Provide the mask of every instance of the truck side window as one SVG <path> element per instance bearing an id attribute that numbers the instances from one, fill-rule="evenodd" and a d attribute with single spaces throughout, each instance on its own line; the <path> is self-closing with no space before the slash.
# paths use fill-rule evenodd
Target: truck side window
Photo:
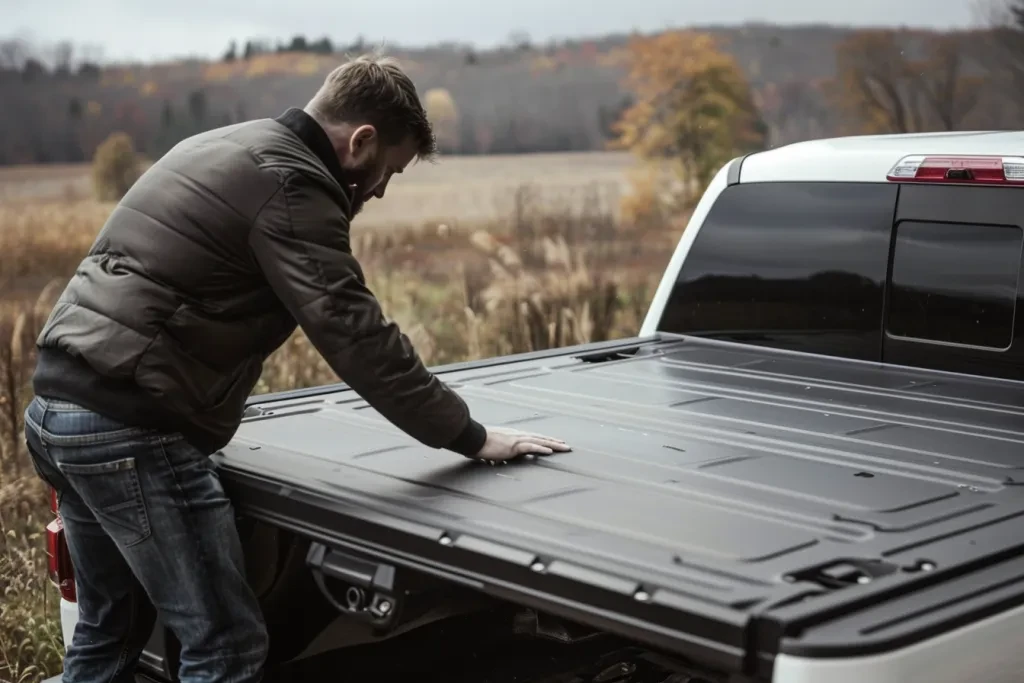
<path id="1" fill-rule="evenodd" d="M 911 221 L 907 220 L 896 225 L 887 330 L 890 335 L 909 339 L 1003 350 L 1008 349 L 1012 343 L 1024 234 L 1018 227 Z"/>
<path id="2" fill-rule="evenodd" d="M 773 182 L 731 186 L 724 190 L 712 208 L 688 254 L 658 327 L 662 331 L 730 340 L 778 348 L 870 360 L 881 360 L 883 303 L 893 219 L 898 189 L 892 184 L 825 182 Z"/>
<path id="3" fill-rule="evenodd" d="M 887 298 L 883 359 L 884 363 L 1024 381 L 1024 323 L 1022 299 L 1022 259 L 1024 192 L 1021 188 L 962 185 L 912 183 L 901 186 L 893 232 L 893 259 Z"/>

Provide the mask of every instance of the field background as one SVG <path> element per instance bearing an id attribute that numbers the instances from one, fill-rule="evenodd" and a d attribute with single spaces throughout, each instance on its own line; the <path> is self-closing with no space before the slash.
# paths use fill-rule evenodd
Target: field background
<path id="1" fill-rule="evenodd" d="M 357 219 L 356 229 L 399 228 L 434 223 L 460 224 L 491 221 L 508 215 L 514 204 L 517 190 L 527 185 L 542 199 L 564 200 L 591 198 L 596 191 L 605 209 L 617 214 L 620 197 L 629 190 L 628 171 L 637 167 L 636 157 L 627 152 L 574 152 L 476 156 L 442 155 L 433 163 L 413 163 L 390 184 L 385 201 L 371 200 Z M 90 163 L 45 165 L 0 166 L 0 201 L 15 202 L 91 198 Z"/>

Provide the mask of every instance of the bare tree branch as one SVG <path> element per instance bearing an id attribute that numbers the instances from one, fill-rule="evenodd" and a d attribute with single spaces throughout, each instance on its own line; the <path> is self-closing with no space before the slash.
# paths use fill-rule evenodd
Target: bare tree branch
<path id="1" fill-rule="evenodd" d="M 980 60 L 993 71 L 1006 79 L 1008 94 L 1012 96 L 1020 106 L 1024 106 L 1024 0 L 989 0 L 980 4 L 979 8 L 980 20 L 990 28 L 991 38 L 978 50 Z"/>
<path id="2" fill-rule="evenodd" d="M 944 130 L 956 130 L 977 103 L 978 94 L 982 84 L 982 79 L 966 75 L 964 49 L 959 37 L 952 35 L 934 37 L 930 42 L 928 59 L 920 66 L 920 72 L 917 76 L 921 92 L 927 101 L 932 112 Z"/>
<path id="3" fill-rule="evenodd" d="M 837 53 L 841 105 L 867 129 L 876 132 L 902 133 L 957 129 L 975 106 L 985 79 L 969 73 L 964 47 L 966 39 L 956 34 L 937 34 L 888 31 L 867 31 L 856 34 L 839 46 Z M 922 59 L 916 60 L 906 56 L 923 53 Z"/>

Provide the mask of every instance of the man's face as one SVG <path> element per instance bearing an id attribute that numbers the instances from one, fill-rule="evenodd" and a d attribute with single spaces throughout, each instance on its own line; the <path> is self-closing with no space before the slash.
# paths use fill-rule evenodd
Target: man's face
<path id="1" fill-rule="evenodd" d="M 350 143 L 349 158 L 342 164 L 343 180 L 353 189 L 353 200 L 352 215 L 357 215 L 371 198 L 382 198 L 392 175 L 403 171 L 416 155 L 416 146 L 411 138 L 398 145 L 382 145 L 375 129 L 371 126 L 366 125 L 354 130 Z"/>

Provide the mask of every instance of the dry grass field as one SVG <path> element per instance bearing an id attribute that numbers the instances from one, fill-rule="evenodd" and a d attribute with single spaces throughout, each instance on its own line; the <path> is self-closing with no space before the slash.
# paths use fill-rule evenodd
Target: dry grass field
<path id="1" fill-rule="evenodd" d="M 633 156 L 619 152 L 581 152 L 574 153 L 493 156 L 441 157 L 436 164 L 412 164 L 401 176 L 393 179 L 384 202 L 371 201 L 358 219 L 363 226 L 384 228 L 414 224 L 421 220 L 426 223 L 473 224 L 503 219 L 512 211 L 517 188 L 530 185 L 543 202 L 577 200 L 576 209 L 580 208 L 579 202 L 599 200 L 603 211 L 617 212 L 619 198 L 626 189 L 626 172 L 634 165 Z"/>
<path id="2" fill-rule="evenodd" d="M 595 191 L 609 212 L 617 212 L 619 198 L 626 190 L 626 172 L 635 165 L 634 157 L 624 152 L 581 152 L 496 156 L 469 156 L 439 157 L 435 163 L 415 163 L 392 182 L 385 202 L 370 202 L 359 219 L 360 226 L 373 228 L 406 227 L 422 223 L 477 224 L 503 217 L 511 210 L 516 189 L 524 185 L 531 185 L 544 196 L 561 201 L 571 198 L 592 200 Z M 45 166 L 0 167 L 0 201 L 88 198 L 92 195 L 88 163 Z M 577 191 L 582 187 L 590 188 L 589 196 Z"/>
<path id="3" fill-rule="evenodd" d="M 353 225 L 354 248 L 385 311 L 400 324 L 430 365 L 631 335 L 635 333 L 682 224 L 648 226 L 623 224 L 616 210 L 631 162 L 628 156 L 611 153 L 445 158 L 435 166 L 417 165 L 393 180 L 384 201 L 374 201 Z M 112 206 L 91 200 L 88 166 L 0 168 L 0 391 L 0 632 L 0 681 L 35 682 L 60 668 L 61 652 L 56 590 L 47 582 L 44 527 L 49 517 L 46 492 L 35 476 L 23 447 L 22 410 L 31 397 L 30 380 L 35 358 L 34 341 L 56 297 L 102 225 Z M 300 331 L 268 360 L 257 392 L 280 390 L 337 381 Z"/>
<path id="4" fill-rule="evenodd" d="M 30 199 L 36 200 L 62 198 L 81 198 L 90 196 L 89 164 L 61 164 L 55 165 L 10 166 L 0 168 L 0 201 L 5 202 Z"/>

